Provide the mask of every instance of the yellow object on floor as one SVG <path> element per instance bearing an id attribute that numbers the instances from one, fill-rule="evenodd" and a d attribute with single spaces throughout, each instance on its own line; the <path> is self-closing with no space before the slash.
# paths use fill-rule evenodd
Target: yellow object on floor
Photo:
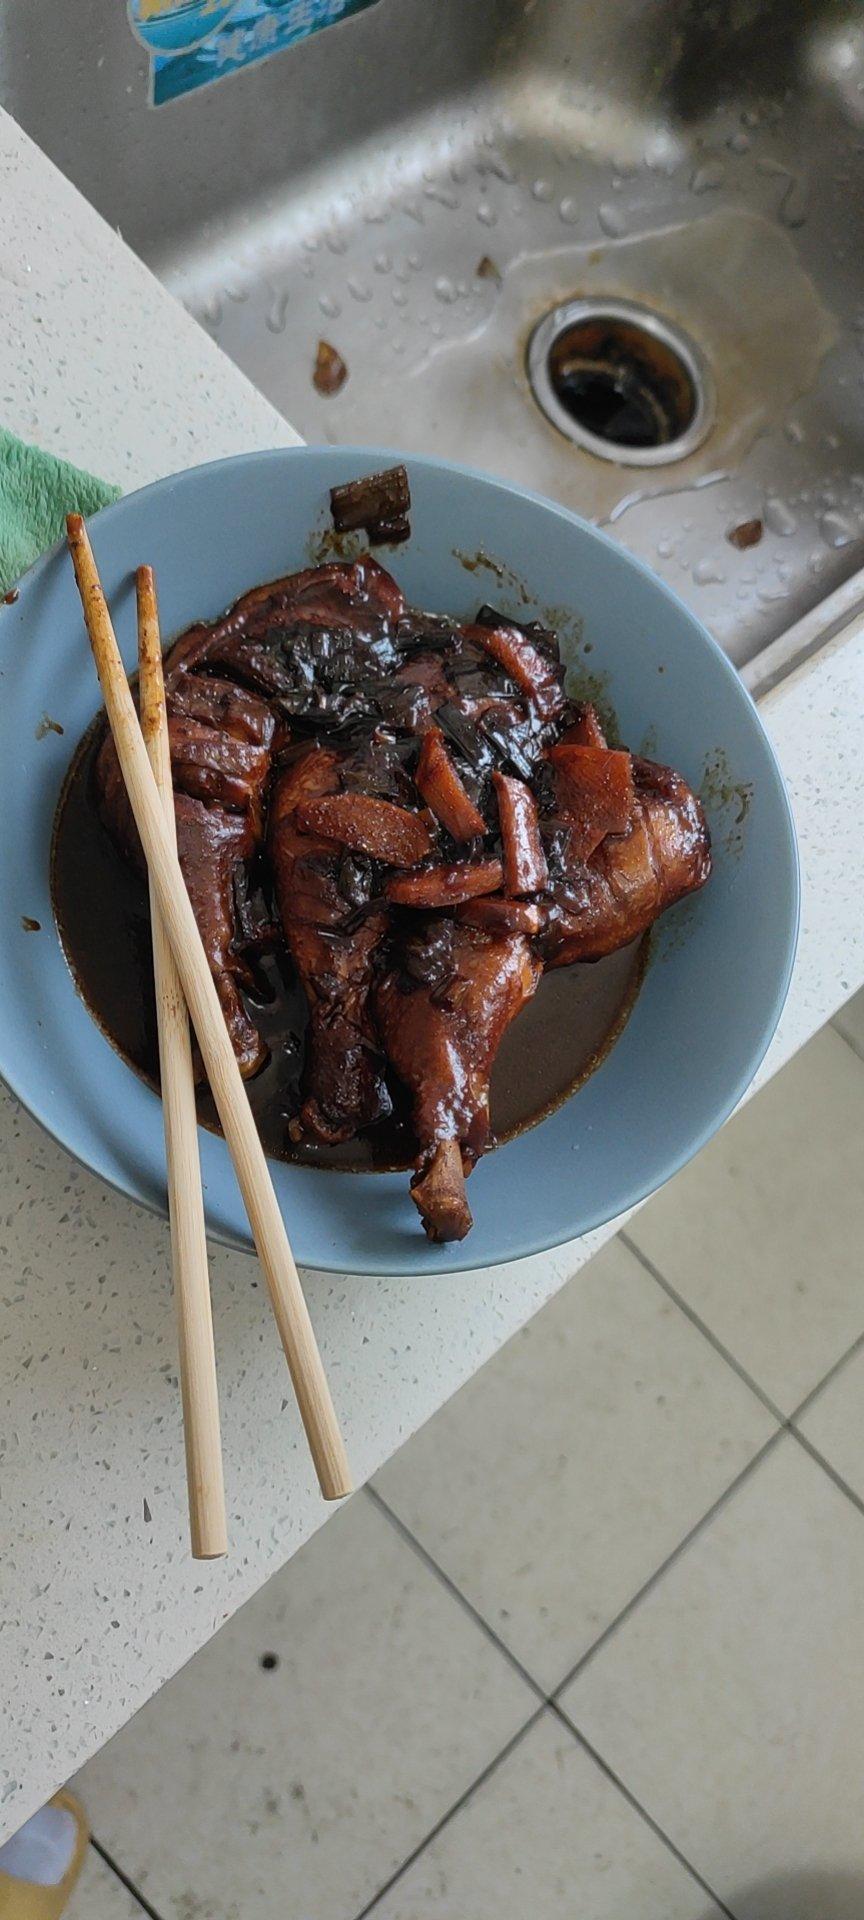
<path id="1" fill-rule="evenodd" d="M 89 1828 L 83 1809 L 73 1795 L 64 1789 L 57 1793 L 0 1851 L 0 1920 L 61 1920 L 81 1871 L 89 1839 Z"/>

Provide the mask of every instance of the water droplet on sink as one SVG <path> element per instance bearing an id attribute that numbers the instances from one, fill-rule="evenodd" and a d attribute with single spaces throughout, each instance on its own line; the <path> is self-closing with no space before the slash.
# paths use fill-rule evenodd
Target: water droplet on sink
<path id="1" fill-rule="evenodd" d="M 242 304 L 249 298 L 249 288 L 240 281 L 230 281 L 225 283 L 224 292 L 226 298 L 237 304 Z"/>
<path id="2" fill-rule="evenodd" d="M 477 211 L 477 217 L 480 222 L 487 227 L 491 227 L 495 225 L 497 221 L 497 215 L 494 209 L 488 201 L 482 201 L 478 204 Z"/>
<path id="3" fill-rule="evenodd" d="M 797 519 L 788 503 L 778 496 L 769 496 L 765 499 L 762 517 L 767 528 L 776 535 L 785 538 L 791 537 L 797 530 Z"/>
<path id="4" fill-rule="evenodd" d="M 692 576 L 695 584 L 703 586 L 724 583 L 726 575 L 711 556 L 705 556 L 696 562 L 692 570 Z"/>
<path id="5" fill-rule="evenodd" d="M 718 189 L 722 186 L 725 180 L 725 167 L 720 161 L 710 161 L 698 167 L 693 173 L 690 180 L 690 188 L 693 193 L 699 195 Z"/>
<path id="6" fill-rule="evenodd" d="M 804 226 L 807 216 L 806 192 L 802 181 L 789 167 L 771 156 L 760 156 L 756 161 L 757 171 L 786 183 L 781 190 L 777 211 L 781 223 L 791 230 Z"/>
<path id="7" fill-rule="evenodd" d="M 566 224 L 575 224 L 579 217 L 579 209 L 576 200 L 570 196 L 566 196 L 559 202 L 559 217 Z"/>
<path id="8" fill-rule="evenodd" d="M 287 313 L 289 302 L 289 296 L 287 292 L 282 292 L 275 297 L 265 317 L 265 323 L 269 331 L 275 334 L 280 334 L 285 330 Z"/>
<path id="9" fill-rule="evenodd" d="M 820 520 L 820 531 L 826 544 L 833 549 L 840 549 L 851 543 L 856 538 L 856 530 L 839 510 L 831 509 L 823 514 Z"/>
<path id="10" fill-rule="evenodd" d="M 318 252 L 320 244 L 319 239 L 316 235 L 308 235 L 303 238 L 302 244 L 303 250 L 309 253 Z"/>
<path id="11" fill-rule="evenodd" d="M 366 207 L 363 214 L 363 220 L 366 225 L 378 225 L 385 224 L 389 217 L 389 208 L 377 206 L 373 204 Z"/>
<path id="12" fill-rule="evenodd" d="M 795 444 L 803 444 L 805 437 L 805 433 L 801 424 L 797 419 L 793 417 L 786 422 L 785 431 L 787 438 Z"/>
<path id="13" fill-rule="evenodd" d="M 221 299 L 214 295 L 209 298 L 202 308 L 201 318 L 206 325 L 216 328 L 220 325 L 223 317 L 223 305 Z"/>
<path id="14" fill-rule="evenodd" d="M 434 289 L 436 298 L 444 304 L 451 304 L 457 299 L 457 291 L 452 281 L 445 276 L 439 276 L 436 280 Z"/>
<path id="15" fill-rule="evenodd" d="M 386 252 L 383 251 L 376 254 L 373 263 L 374 268 L 377 273 L 383 275 L 390 272 L 393 264 L 391 256 Z"/>
<path id="16" fill-rule="evenodd" d="M 666 559 L 671 557 L 674 551 L 674 543 L 672 539 L 667 536 L 658 540 L 656 549 L 658 557 L 662 559 Z"/>
<path id="17" fill-rule="evenodd" d="M 626 212 L 621 206 L 613 203 L 605 203 L 599 207 L 597 215 L 598 223 L 602 231 L 611 238 L 623 237 L 628 231 L 628 222 Z"/>
<path id="18" fill-rule="evenodd" d="M 787 229 L 796 230 L 805 224 L 807 217 L 807 206 L 806 191 L 800 179 L 792 178 L 782 196 L 778 210 L 780 221 Z"/>
<path id="19" fill-rule="evenodd" d="M 516 177 L 513 169 L 510 164 L 498 155 L 491 155 L 486 162 L 486 169 L 498 178 L 505 184 L 512 184 Z"/>
<path id="20" fill-rule="evenodd" d="M 458 195 L 450 189 L 436 185 L 427 185 L 424 189 L 424 197 L 450 210 L 456 210 L 460 204 Z"/>
<path id="21" fill-rule="evenodd" d="M 336 255 L 342 255 L 347 251 L 348 245 L 347 237 L 339 231 L 326 234 L 325 243 L 330 252 Z"/>
<path id="22" fill-rule="evenodd" d="M 538 178 L 533 182 L 531 190 L 532 196 L 535 200 L 542 203 L 551 201 L 553 194 L 552 184 L 546 178 Z"/>
<path id="23" fill-rule="evenodd" d="M 400 308 L 404 308 L 408 303 L 408 294 L 400 287 L 396 286 L 391 289 L 391 299 L 394 305 Z"/>
<path id="24" fill-rule="evenodd" d="M 730 137 L 727 143 L 731 151 L 741 154 L 748 152 L 751 146 L 751 140 L 749 135 L 743 128 L 735 131 Z"/>
<path id="25" fill-rule="evenodd" d="M 333 296 L 327 293 L 322 293 L 319 297 L 318 304 L 321 311 L 327 318 L 338 318 L 341 313 L 341 305 Z"/>
<path id="26" fill-rule="evenodd" d="M 417 251 L 408 252 L 407 259 L 407 264 L 410 269 L 414 271 L 419 271 L 422 266 L 422 260 L 420 255 Z"/>
<path id="27" fill-rule="evenodd" d="M 372 298 L 372 289 L 370 285 L 357 277 L 349 276 L 347 280 L 348 290 L 353 298 L 359 303 L 368 303 Z"/>

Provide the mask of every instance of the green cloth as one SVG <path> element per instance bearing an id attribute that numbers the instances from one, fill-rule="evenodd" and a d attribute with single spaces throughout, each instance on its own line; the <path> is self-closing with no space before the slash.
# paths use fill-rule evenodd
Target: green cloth
<path id="1" fill-rule="evenodd" d="M 75 511 L 88 516 L 119 496 L 121 489 L 80 471 L 69 463 L 20 440 L 0 426 L 0 594 L 5 593 L 42 553 L 64 536 L 66 513 Z"/>

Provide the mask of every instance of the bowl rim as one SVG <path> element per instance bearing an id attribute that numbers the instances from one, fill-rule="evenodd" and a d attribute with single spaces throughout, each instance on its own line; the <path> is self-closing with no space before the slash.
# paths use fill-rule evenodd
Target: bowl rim
<path id="1" fill-rule="evenodd" d="M 380 446 L 299 442 L 293 445 L 246 451 L 178 470 L 119 497 L 86 518 L 88 527 L 105 525 L 134 513 L 138 501 L 167 493 L 180 482 L 227 469 L 305 461 L 308 456 L 359 465 L 369 471 L 399 464 L 452 475 L 542 509 L 606 548 L 623 570 L 639 575 L 698 632 L 702 644 L 749 711 L 761 741 L 779 802 L 789 880 L 789 912 L 783 964 L 748 1062 L 703 1126 L 688 1136 L 686 1147 L 669 1156 L 648 1182 L 636 1176 L 613 1214 L 602 1201 L 571 1236 L 539 1233 L 502 1258 L 471 1257 L 471 1239 L 438 1247 L 421 1238 L 416 1245 L 421 1260 L 386 1255 L 362 1266 L 350 1252 L 347 1262 L 334 1257 L 303 1261 L 309 1272 L 415 1278 L 451 1273 L 484 1271 L 554 1250 L 626 1215 L 678 1173 L 725 1124 L 754 1080 L 776 1030 L 787 997 L 795 963 L 801 916 L 800 856 L 792 807 L 777 756 L 758 708 L 732 661 L 692 609 L 646 562 L 574 510 L 520 484 L 457 461 Z M 36 1098 L 0 1063 L 0 1078 L 38 1126 L 78 1164 L 124 1198 L 166 1221 L 168 1204 L 137 1190 L 70 1144 L 62 1129 L 52 1126 L 44 1098 Z M 207 1220 L 208 1239 L 234 1250 L 254 1254 L 253 1242 Z M 65 550 L 66 540 L 60 538 L 27 569 L 16 585 L 23 589 Z M 52 937 L 60 944 L 52 909 Z"/>

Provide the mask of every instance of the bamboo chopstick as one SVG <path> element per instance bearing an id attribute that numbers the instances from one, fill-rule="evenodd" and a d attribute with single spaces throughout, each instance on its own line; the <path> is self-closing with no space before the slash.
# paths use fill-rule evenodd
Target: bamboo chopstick
<path id="1" fill-rule="evenodd" d="M 186 1003 L 151 881 L 150 903 L 175 1302 L 177 1319 L 192 1557 L 205 1560 L 222 1556 L 228 1551 L 215 1356 L 190 1033 Z M 152 568 L 142 566 L 136 574 L 141 728 L 175 852 L 176 834 L 168 730 L 156 592 Z"/>
<path id="2" fill-rule="evenodd" d="M 234 1054 L 176 854 L 173 848 L 89 540 L 80 515 L 67 516 L 67 535 L 89 637 L 124 780 L 163 922 L 169 939 L 219 1115 L 245 1203 L 323 1496 L 335 1500 L 352 1491 L 348 1462 L 307 1307 L 258 1134 Z"/>

